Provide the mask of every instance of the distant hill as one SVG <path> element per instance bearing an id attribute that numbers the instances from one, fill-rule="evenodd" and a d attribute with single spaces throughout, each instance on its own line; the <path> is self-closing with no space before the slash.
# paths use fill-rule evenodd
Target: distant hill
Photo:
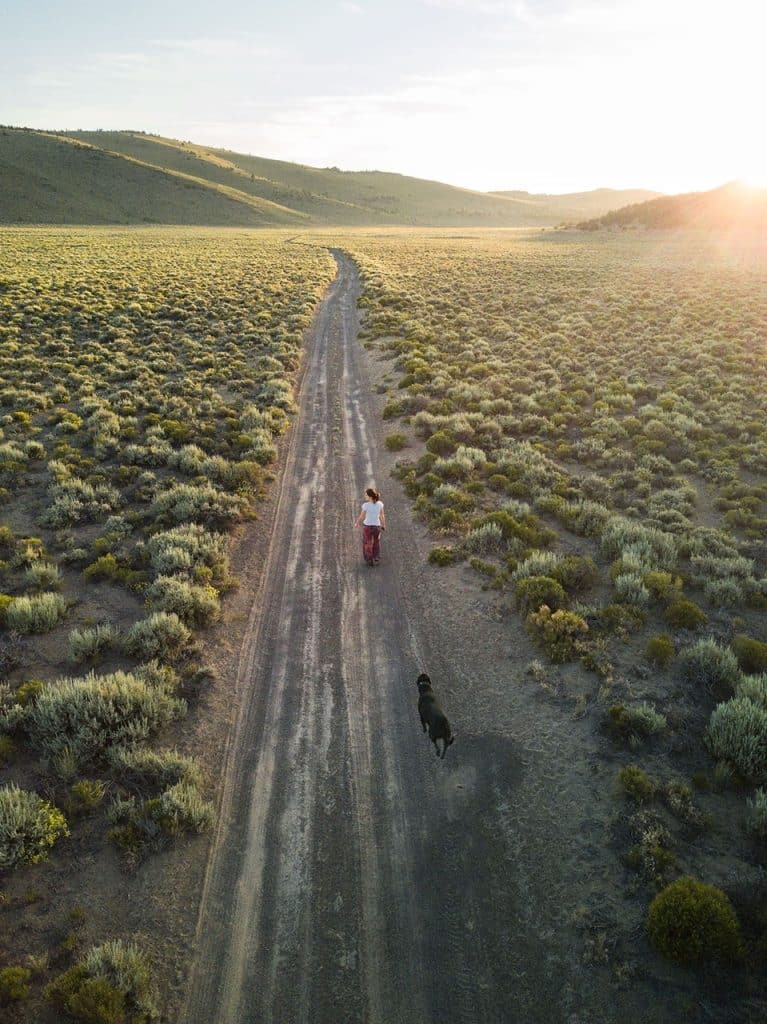
<path id="1" fill-rule="evenodd" d="M 620 228 L 639 227 L 654 229 L 695 228 L 720 231 L 767 231 L 767 189 L 754 188 L 738 182 L 733 182 L 710 191 L 667 196 L 642 203 L 630 205 L 578 224 L 578 228 L 586 230 L 614 227 Z"/>
<path id="2" fill-rule="evenodd" d="M 527 193 L 481 193 L 436 182 L 378 171 L 352 172 L 331 168 L 318 168 L 257 157 L 136 132 L 47 132 L 0 126 L 0 223 L 105 224 L 164 223 L 220 226 L 379 225 L 517 227 L 554 226 L 568 220 L 601 215 L 631 199 L 654 194 L 605 190 L 569 196 L 532 196 Z"/>
<path id="3" fill-rule="evenodd" d="M 602 188 L 584 192 L 564 194 L 538 194 L 515 190 L 493 192 L 489 194 L 527 203 L 531 207 L 544 211 L 549 215 L 557 214 L 561 223 L 586 218 L 600 217 L 610 211 L 615 210 L 630 204 L 642 203 L 655 198 L 663 194 L 654 191 L 637 189 L 629 189 L 619 190 Z"/>

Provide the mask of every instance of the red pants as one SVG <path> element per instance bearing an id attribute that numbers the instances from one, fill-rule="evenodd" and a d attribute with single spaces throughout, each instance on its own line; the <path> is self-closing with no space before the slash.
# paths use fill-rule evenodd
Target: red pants
<path id="1" fill-rule="evenodd" d="M 368 563 L 380 559 L 380 526 L 363 525 L 363 556 Z"/>

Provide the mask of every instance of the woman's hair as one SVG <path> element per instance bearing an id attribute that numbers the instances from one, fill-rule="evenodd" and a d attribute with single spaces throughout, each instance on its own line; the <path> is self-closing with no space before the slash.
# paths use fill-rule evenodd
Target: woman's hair
<path id="1" fill-rule="evenodd" d="M 380 495 L 376 490 L 372 488 L 367 488 L 365 494 L 371 498 L 374 503 L 379 501 Z"/>

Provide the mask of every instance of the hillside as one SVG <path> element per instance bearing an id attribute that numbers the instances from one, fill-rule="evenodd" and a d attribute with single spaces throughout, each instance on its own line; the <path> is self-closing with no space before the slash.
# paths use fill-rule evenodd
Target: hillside
<path id="1" fill-rule="evenodd" d="M 554 226 L 565 221 L 600 215 L 630 200 L 654 193 L 601 191 L 563 196 L 531 195 L 527 193 L 483 193 L 397 174 L 375 171 L 342 171 L 337 168 L 318 168 L 231 152 L 137 132 L 76 132 L 52 133 L 6 127 L 0 128 L 0 223 L 155 223 L 224 226 L 272 226 L 298 224 L 353 226 L 378 225 L 513 227 Z"/>
<path id="2" fill-rule="evenodd" d="M 544 193 L 538 194 L 517 190 L 497 191 L 489 194 L 527 203 L 531 207 L 545 212 L 547 216 L 557 214 L 561 221 L 569 221 L 591 217 L 600 217 L 609 211 L 618 209 L 630 204 L 642 203 L 660 196 L 661 193 L 639 189 L 625 189 L 621 190 L 602 188 L 584 192 L 557 195 Z"/>
<path id="3" fill-rule="evenodd" d="M 577 225 L 580 229 L 591 230 L 607 227 L 639 227 L 655 229 L 695 228 L 722 231 L 767 231 L 767 189 L 754 188 L 738 182 L 733 182 L 710 191 L 667 196 L 618 209 Z"/>
<path id="4" fill-rule="evenodd" d="M 199 182 L 108 153 L 98 148 L 41 133 L 1 129 L 0 134 L 0 223 L 100 224 L 161 223 L 225 226 L 266 226 L 304 220 L 300 214 L 257 201 L 247 202 L 248 197 L 228 194 L 214 189 L 208 181 Z"/>

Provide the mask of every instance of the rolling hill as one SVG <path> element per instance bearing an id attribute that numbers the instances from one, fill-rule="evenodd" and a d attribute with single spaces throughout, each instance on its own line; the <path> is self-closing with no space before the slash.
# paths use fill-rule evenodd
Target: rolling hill
<path id="1" fill-rule="evenodd" d="M 498 191 L 490 194 L 527 203 L 531 209 L 537 209 L 549 216 L 556 214 L 562 222 L 589 217 L 600 217 L 606 212 L 631 204 L 642 203 L 660 196 L 660 193 L 647 190 L 635 189 L 616 190 L 605 188 L 590 191 L 557 195 L 553 194 L 536 194 L 518 190 Z"/>
<path id="2" fill-rule="evenodd" d="M 595 230 L 601 228 L 626 228 L 669 229 L 692 228 L 722 231 L 767 231 L 767 189 L 754 188 L 739 182 L 731 182 L 714 190 L 661 197 L 646 202 L 630 205 L 578 224 L 578 229 Z"/>
<path id="3" fill-rule="evenodd" d="M 436 182 L 379 171 L 350 172 L 332 168 L 318 168 L 231 152 L 133 131 L 49 132 L 0 126 L 0 223 L 99 224 L 159 223 L 221 226 L 378 225 L 513 227 L 554 226 L 563 222 L 602 214 L 651 193 L 606 190 L 562 196 L 531 195 L 527 193 L 481 193 Z"/>

